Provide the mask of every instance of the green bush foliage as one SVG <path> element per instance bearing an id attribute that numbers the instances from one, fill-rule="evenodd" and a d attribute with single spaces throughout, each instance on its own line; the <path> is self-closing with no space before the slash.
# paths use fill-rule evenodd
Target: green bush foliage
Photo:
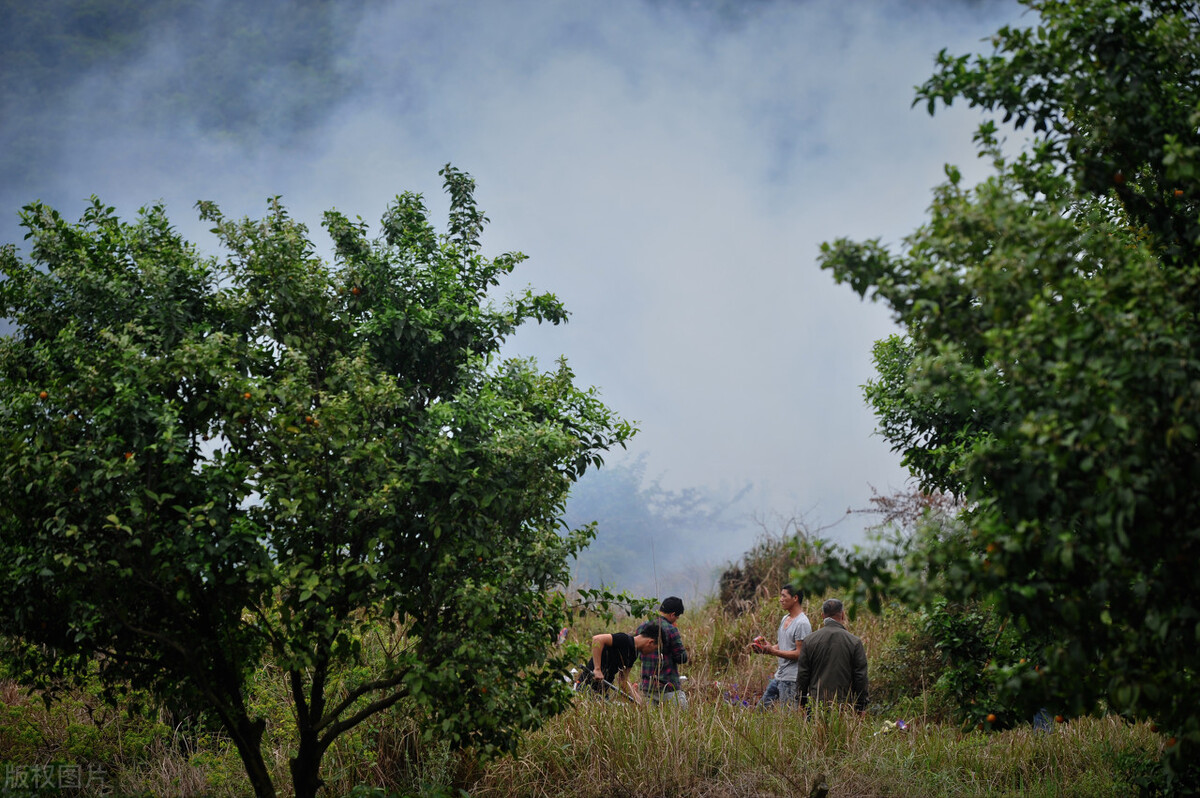
<path id="1" fill-rule="evenodd" d="M 376 239 L 365 225 L 332 210 L 324 216 L 336 258 L 328 264 L 276 197 L 263 220 L 230 220 L 209 202 L 198 206 L 225 249 L 225 260 L 202 256 L 173 230 L 162 207 L 148 208 L 131 224 L 96 199 L 77 225 L 40 203 L 24 209 L 29 258 L 10 245 L 0 248 L 0 311 L 14 326 L 0 341 L 0 488 L 7 500 L 0 522 L 0 625 L 23 679 L 47 693 L 72 679 L 99 682 L 112 702 L 129 686 L 174 702 L 220 728 L 241 757 L 256 795 L 275 795 L 277 757 L 285 756 L 294 793 L 305 798 L 321 789 L 321 761 L 338 738 L 376 714 L 408 701 L 429 737 L 485 757 L 502 753 L 570 700 L 560 676 L 571 662 L 550 644 L 569 616 L 564 595 L 569 559 L 592 537 L 590 528 L 564 529 L 561 520 L 570 485 L 635 431 L 600 402 L 594 389 L 578 388 L 565 359 L 545 373 L 532 360 L 500 359 L 501 344 L 525 322 L 564 322 L 567 312 L 554 296 L 525 289 L 497 302 L 491 295 L 524 255 L 482 256 L 480 238 L 487 219 L 476 205 L 472 178 L 448 165 L 442 172 L 450 199 L 448 230 L 436 232 L 419 195 L 403 194 L 388 207 Z M 276 678 L 288 699 L 256 707 L 246 688 L 251 678 Z M 388 642 L 368 658 L 362 647 L 367 630 Z"/>
<path id="2" fill-rule="evenodd" d="M 1200 391 L 1200 197 L 1195 188 L 1200 169 L 1200 20 L 1191 4 L 1167 0 L 1028 0 L 1030 26 L 997 31 L 990 56 L 939 55 L 936 74 L 918 90 L 917 101 L 931 110 L 958 99 L 997 115 L 980 125 L 975 140 L 995 175 L 970 188 L 952 165 L 924 223 L 895 255 L 877 241 L 837 241 L 822 247 L 823 266 L 861 295 L 888 303 L 905 332 L 875 349 L 879 380 L 867 391 L 883 431 L 925 489 L 943 489 L 966 501 L 961 527 L 951 535 L 926 535 L 893 558 L 851 557 L 836 575 L 844 585 L 860 578 L 872 600 L 905 592 L 923 606 L 936 594 L 966 608 L 974 602 L 1013 624 L 1038 650 L 1022 664 L 1019 649 L 992 660 L 1007 708 L 1021 718 L 1052 704 L 1075 716 L 1104 708 L 1157 722 L 1172 733 L 1166 763 L 1179 768 L 1200 750 L 1200 705 L 1194 699 L 1200 667 L 1200 573 L 1194 566 L 1200 550 Z M 1001 125 L 1009 122 L 1031 136 L 1017 154 L 1002 141 Z"/>

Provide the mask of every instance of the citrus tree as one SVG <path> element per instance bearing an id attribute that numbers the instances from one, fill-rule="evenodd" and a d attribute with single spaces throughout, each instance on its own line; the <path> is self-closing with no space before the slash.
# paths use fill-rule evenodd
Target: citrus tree
<path id="1" fill-rule="evenodd" d="M 568 314 L 552 295 L 522 291 L 497 304 L 488 294 L 523 258 L 518 254 L 483 257 L 478 239 L 487 220 L 474 203 L 472 178 L 448 165 L 442 172 L 450 199 L 449 230 L 435 233 L 420 196 L 404 193 L 388 208 L 376 239 L 362 222 L 330 211 L 323 219 L 337 253 L 333 265 L 318 257 L 306 230 L 274 199 L 264 220 L 227 220 L 212 203 L 198 204 L 226 251 L 222 257 L 203 256 L 172 229 L 161 207 L 148 208 L 131 224 L 96 200 L 77 225 L 38 203 L 23 210 L 29 255 L 10 245 L 0 251 L 0 313 L 14 325 L 0 343 L 0 626 L 27 677 L 46 689 L 89 669 L 114 690 L 131 684 L 215 714 L 237 747 L 258 796 L 276 793 L 262 750 L 264 723 L 246 704 L 246 675 L 267 655 L 286 673 L 296 719 L 291 774 L 296 796 L 315 795 L 322 755 L 339 734 L 404 700 L 439 738 L 486 755 L 513 749 L 520 734 L 565 705 L 564 664 L 548 651 L 567 609 L 554 589 L 567 581 L 569 560 L 589 539 L 591 529 L 566 530 L 560 522 L 570 484 L 635 431 L 600 402 L 594 389 L 579 389 L 565 361 L 543 372 L 532 361 L 497 358 L 500 344 L 525 321 L 563 322 Z M 361 634 L 366 628 L 390 630 L 386 658 L 363 668 Z"/>
<path id="2" fill-rule="evenodd" d="M 1200 744 L 1200 714 L 1195 696 L 1200 665 L 1200 490 L 1200 186 L 1200 16 L 1192 3 L 1028 0 L 1033 27 L 1000 29 L 987 57 L 939 55 L 936 74 L 917 93 L 930 110 L 959 98 L 1003 117 L 983 122 L 976 137 L 981 155 L 994 164 L 994 177 L 968 188 L 952 166 L 936 192 L 928 220 L 894 253 L 877 241 L 837 241 L 823 246 L 823 266 L 859 293 L 889 303 L 906 334 L 876 348 L 880 377 L 867 391 L 886 435 L 924 487 L 950 490 L 963 498 L 968 508 L 957 530 L 918 536 L 900 573 L 915 580 L 937 576 L 938 589 L 955 599 L 988 599 L 1034 639 L 1046 641 L 1035 659 L 993 663 L 997 678 L 1032 709 L 1051 705 L 1068 714 L 1103 706 L 1133 716 L 1154 718 L 1167 734 L 1168 761 L 1180 765 Z M 867 576 L 876 587 L 898 589 L 900 582 L 881 560 L 861 559 L 840 575 Z M 1031 137 L 1017 153 L 1000 138 L 1006 121 Z"/>

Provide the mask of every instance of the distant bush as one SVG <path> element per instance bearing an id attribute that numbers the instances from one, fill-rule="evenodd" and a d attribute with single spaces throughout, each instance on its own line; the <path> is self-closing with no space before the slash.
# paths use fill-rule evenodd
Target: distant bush
<path id="1" fill-rule="evenodd" d="M 781 533 L 771 533 L 763 523 L 764 533 L 755 546 L 745 553 L 739 562 L 732 564 L 721 573 L 718 583 L 718 599 L 723 611 L 733 615 L 740 615 L 752 610 L 763 595 L 774 599 L 781 587 L 788 583 L 791 572 L 796 568 L 814 564 L 818 555 L 811 541 L 809 532 L 801 520 L 793 518 L 783 522 Z"/>

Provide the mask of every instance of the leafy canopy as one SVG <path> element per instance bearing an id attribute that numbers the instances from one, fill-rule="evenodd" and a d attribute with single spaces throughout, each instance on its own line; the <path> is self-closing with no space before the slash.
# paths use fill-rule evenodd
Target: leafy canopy
<path id="1" fill-rule="evenodd" d="M 1200 187 L 1200 18 L 1194 4 L 1156 0 L 1140 2 L 1026 0 L 1039 17 L 1035 27 L 998 31 L 991 56 L 939 56 L 937 72 L 917 93 L 931 111 L 960 97 L 1033 134 L 1021 153 L 1007 157 L 995 120 L 983 123 L 975 140 L 996 169 L 993 177 L 968 189 L 953 166 L 935 194 L 928 221 L 894 254 L 877 242 L 836 241 L 823 247 L 823 265 L 861 294 L 889 303 L 906 334 L 876 346 L 879 379 L 866 389 L 883 431 L 925 489 L 946 489 L 964 498 L 968 508 L 958 532 L 919 535 L 898 573 L 881 560 L 858 559 L 840 575 L 867 576 L 874 591 L 936 589 L 954 600 L 986 598 L 1028 633 L 1046 639 L 1038 661 L 993 664 L 999 678 L 1032 709 L 1049 705 L 1080 713 L 1102 704 L 1122 713 L 1153 717 L 1170 735 L 1170 755 L 1200 745 L 1200 716 L 1195 698 L 1200 661 L 1200 481 Z"/>
<path id="2" fill-rule="evenodd" d="M 260 748 L 264 723 L 243 702 L 245 675 L 267 654 L 288 674 L 298 727 L 291 772 L 297 796 L 316 793 L 321 756 L 338 734 L 401 701 L 422 715 L 431 734 L 485 755 L 513 749 L 520 735 L 568 701 L 559 675 L 566 665 L 547 651 L 566 614 L 558 588 L 568 579 L 568 560 L 587 542 L 591 530 L 564 531 L 560 520 L 570 484 L 635 431 L 600 402 L 594 389 L 578 389 L 565 362 L 544 373 L 532 361 L 497 358 L 500 344 L 526 320 L 563 322 L 568 314 L 553 296 L 525 290 L 496 305 L 488 293 L 524 259 L 519 252 L 484 258 L 478 241 L 487 219 L 475 205 L 471 177 L 449 166 L 442 171 L 451 201 L 448 232 L 435 233 L 419 195 L 403 194 L 388 208 L 375 240 L 364 223 L 330 211 L 323 222 L 334 242 L 336 263 L 329 265 L 276 198 L 264 220 L 228 220 L 210 202 L 198 204 L 228 254 L 223 260 L 202 256 L 170 227 L 162 207 L 145 208 L 131 225 L 95 199 L 78 225 L 35 203 L 21 214 L 31 246 L 28 261 L 12 245 L 0 250 L 0 313 L 15 325 L 0 342 L 0 568 L 0 628 L 39 687 L 93 668 L 111 689 L 132 683 L 216 714 L 236 744 L 259 796 L 275 793 Z M 359 669 L 362 633 L 383 626 L 398 640 L 381 666 Z"/>

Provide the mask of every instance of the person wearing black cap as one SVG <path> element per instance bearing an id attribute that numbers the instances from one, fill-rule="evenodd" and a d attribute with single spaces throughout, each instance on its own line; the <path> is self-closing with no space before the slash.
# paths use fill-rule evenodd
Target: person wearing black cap
<path id="1" fill-rule="evenodd" d="M 684 611 L 683 601 L 677 596 L 668 596 L 660 605 L 659 618 L 642 624 L 639 628 L 639 633 L 653 625 L 659 628 L 659 644 L 656 652 L 642 655 L 640 691 L 654 702 L 674 703 L 685 708 L 687 704 L 686 695 L 682 690 L 678 666 L 688 661 L 688 653 L 682 642 L 681 636 L 675 625 Z"/>

